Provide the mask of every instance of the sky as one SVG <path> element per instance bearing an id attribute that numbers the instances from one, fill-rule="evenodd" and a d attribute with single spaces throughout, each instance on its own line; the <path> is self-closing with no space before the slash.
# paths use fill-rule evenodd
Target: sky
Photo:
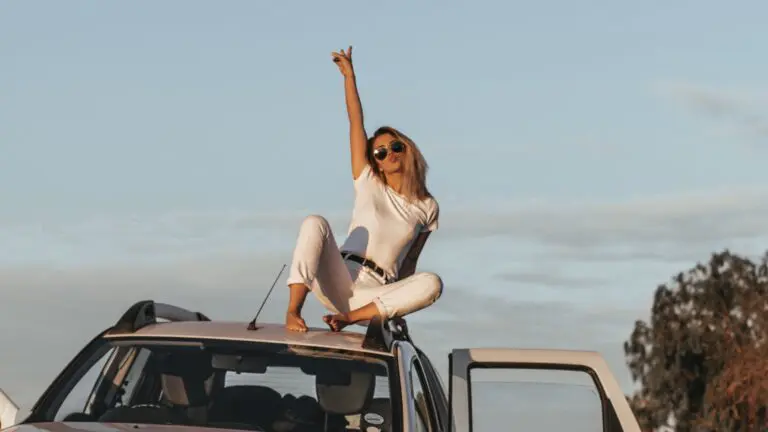
<path id="1" fill-rule="evenodd" d="M 768 199 L 768 61 L 761 51 L 767 4 L 753 1 L 730 6 L 716 1 L 628 4 L 604 1 L 575 2 L 371 3 L 203 1 L 66 2 L 16 0 L 0 4 L 0 327 L 17 329 L 0 333 L 0 386 L 23 405 L 30 405 L 71 356 L 134 301 L 147 297 L 200 309 L 218 318 L 249 320 L 283 264 L 288 264 L 299 224 L 308 213 L 327 216 L 339 241 L 346 233 L 353 196 L 342 80 L 330 53 L 351 45 L 368 130 L 386 123 L 403 130 L 418 143 L 430 165 L 428 184 L 441 206 L 440 228 L 423 252 L 420 269 L 441 274 L 446 288 L 437 304 L 409 318 L 413 333 L 446 378 L 449 349 L 474 346 L 577 348 L 602 352 L 626 392 L 634 388 L 621 349 L 637 319 L 647 319 L 655 287 L 724 248 L 752 257 L 766 250 Z M 284 272 L 263 316 L 281 321 L 287 296 Z M 322 309 L 310 299 L 306 319 L 319 326 Z"/>

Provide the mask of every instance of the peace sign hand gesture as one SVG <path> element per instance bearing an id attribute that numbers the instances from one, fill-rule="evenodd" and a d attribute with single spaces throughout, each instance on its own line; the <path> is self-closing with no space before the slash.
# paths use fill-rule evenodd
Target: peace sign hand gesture
<path id="1" fill-rule="evenodd" d="M 338 52 L 332 52 L 333 61 L 338 65 L 340 71 L 345 78 L 350 78 L 354 76 L 354 72 L 352 64 L 352 47 L 350 46 L 346 52 L 343 49 Z"/>

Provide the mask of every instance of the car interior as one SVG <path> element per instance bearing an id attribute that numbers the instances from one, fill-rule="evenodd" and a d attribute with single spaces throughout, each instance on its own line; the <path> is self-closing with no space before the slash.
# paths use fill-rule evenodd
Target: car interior
<path id="1" fill-rule="evenodd" d="M 63 421 L 186 425 L 261 431 L 389 431 L 391 427 L 391 410 L 387 364 L 382 360 L 321 352 L 312 356 L 306 352 L 238 351 L 147 344 L 143 346 L 119 347 L 115 359 L 103 370 L 102 377 L 93 388 L 89 403 L 81 412 L 67 413 Z M 289 372 L 281 375 L 269 374 L 276 369 Z"/>

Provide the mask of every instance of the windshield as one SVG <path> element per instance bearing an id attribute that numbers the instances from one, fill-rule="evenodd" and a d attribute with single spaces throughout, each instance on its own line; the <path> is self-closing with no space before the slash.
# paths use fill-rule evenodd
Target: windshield
<path id="1" fill-rule="evenodd" d="M 30 420 L 41 421 L 96 422 L 187 425 L 261 431 L 294 430 L 356 430 L 361 415 L 390 420 L 392 400 L 398 391 L 390 389 L 390 359 L 365 353 L 340 353 L 322 349 L 272 344 L 243 343 L 234 341 L 112 340 L 102 339 L 85 350 L 45 394 Z"/>

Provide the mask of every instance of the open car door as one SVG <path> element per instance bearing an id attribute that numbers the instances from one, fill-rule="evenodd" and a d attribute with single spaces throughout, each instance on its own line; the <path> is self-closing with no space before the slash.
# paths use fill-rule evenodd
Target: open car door
<path id="1" fill-rule="evenodd" d="M 533 430 L 544 432 L 557 428 L 547 429 L 546 424 L 558 421 L 567 426 L 558 430 L 585 430 L 609 432 L 641 432 L 639 425 L 617 381 L 601 355 L 595 352 L 562 350 L 503 349 L 479 348 L 475 349 L 454 349 L 449 355 L 450 380 L 449 391 L 453 432 L 482 432 L 494 430 Z M 567 373 L 583 376 L 592 392 L 583 392 L 584 385 L 580 386 L 581 395 L 570 396 L 569 402 L 553 403 L 551 397 L 541 397 L 532 386 L 517 386 L 523 389 L 521 397 L 517 399 L 501 395 L 499 390 L 503 390 L 503 384 L 494 383 L 488 387 L 476 382 L 474 388 L 477 393 L 473 394 L 473 372 L 477 375 L 484 371 L 495 372 L 501 370 L 511 370 L 525 377 L 546 373 Z M 576 405 L 582 406 L 592 405 L 591 426 L 580 428 L 568 418 Z M 524 420 L 532 410 L 520 407 L 530 401 L 540 420 Z M 555 404 L 552 408 L 540 410 L 541 400 Z M 495 414 L 483 416 L 489 405 L 495 405 Z M 482 389 L 489 390 L 484 396 L 479 394 Z"/>
<path id="2" fill-rule="evenodd" d="M 0 388 L 0 429 L 3 429 L 12 426 L 16 424 L 16 418 L 19 411 L 19 408 L 5 392 Z"/>

